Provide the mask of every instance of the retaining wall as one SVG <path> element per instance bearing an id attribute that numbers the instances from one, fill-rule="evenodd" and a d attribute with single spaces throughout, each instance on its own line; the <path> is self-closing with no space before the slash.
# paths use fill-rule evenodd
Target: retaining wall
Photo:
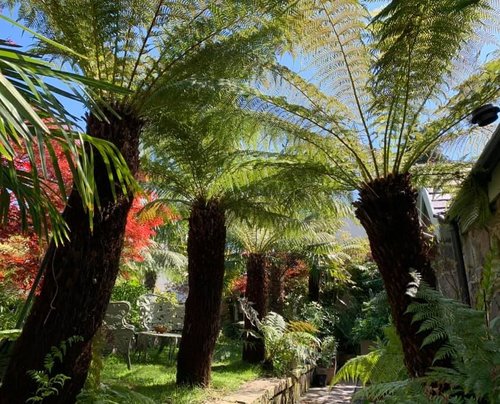
<path id="1" fill-rule="evenodd" d="M 291 404 L 298 403 L 300 396 L 309 389 L 314 369 L 314 367 L 310 366 L 303 369 L 298 369 L 293 372 L 292 376 L 281 379 L 277 378 L 259 379 L 246 383 L 236 392 L 214 403 L 219 404 Z"/>

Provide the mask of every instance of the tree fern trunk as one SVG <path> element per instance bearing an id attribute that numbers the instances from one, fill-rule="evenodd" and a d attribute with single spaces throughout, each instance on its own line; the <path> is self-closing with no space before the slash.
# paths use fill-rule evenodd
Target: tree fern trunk
<path id="1" fill-rule="evenodd" d="M 430 248 L 424 240 L 419 222 L 416 201 L 417 194 L 411 185 L 409 175 L 391 175 L 385 178 L 378 179 L 366 185 L 360 192 L 360 200 L 355 203 L 356 209 L 356 214 L 367 233 L 370 243 L 373 258 L 377 264 L 384 282 L 391 308 L 392 318 L 402 342 L 406 367 L 412 376 L 422 376 L 432 364 L 433 359 L 440 344 L 435 344 L 420 348 L 425 334 L 418 333 L 419 325 L 411 322 L 411 315 L 405 313 L 413 299 L 406 293 L 409 284 L 412 280 L 410 273 L 416 270 L 428 284 L 435 288 L 436 280 L 430 264 Z"/>
<path id="2" fill-rule="evenodd" d="M 185 307 L 185 320 L 179 350 L 177 362 L 177 385 L 197 385 L 205 387 L 210 383 L 212 356 L 220 328 L 220 314 L 222 299 L 224 268 L 224 259 L 226 232 L 224 210 L 218 201 L 198 199 L 192 207 L 189 222 L 188 245 L 188 272 L 189 292 Z"/>
<path id="3" fill-rule="evenodd" d="M 316 264 L 312 264 L 312 265 L 309 271 L 308 284 L 308 300 L 311 302 L 319 302 L 320 296 L 321 273 L 319 269 Z"/>
<path id="4" fill-rule="evenodd" d="M 101 158 L 96 154 L 94 174 L 100 201 L 100 209 L 95 212 L 93 232 L 90 228 L 88 215 L 83 208 L 79 194 L 76 190 L 72 191 L 63 214 L 70 231 L 70 240 L 63 246 L 52 246 L 47 250 L 52 252 L 48 259 L 47 270 L 40 294 L 35 301 L 22 332 L 13 349 L 13 354 L 0 391 L 0 403 L 10 404 L 23 403 L 36 392 L 37 386 L 27 374 L 28 370 L 44 370 L 43 360 L 51 348 L 73 336 L 80 336 L 84 340 L 72 346 L 52 371 L 51 375 L 62 374 L 71 377 L 59 390 L 58 394 L 46 398 L 43 403 L 74 403 L 77 395 L 85 382 L 91 357 L 91 340 L 102 322 L 118 272 L 127 215 L 132 202 L 132 195 L 124 195 L 117 186 L 117 199 L 113 199 L 105 165 Z M 87 134 L 111 141 L 119 148 L 134 174 L 138 168 L 138 141 L 142 123 L 132 111 L 115 105 L 114 109 L 122 118 L 108 112 L 109 123 L 96 119 L 92 114 L 87 117 Z"/>
<path id="5" fill-rule="evenodd" d="M 268 284 L 266 270 L 266 260 L 263 254 L 250 253 L 248 257 L 246 265 L 247 269 L 247 277 L 246 296 L 253 308 L 257 311 L 259 319 L 262 319 L 267 313 Z M 242 356 L 243 361 L 250 363 L 259 363 L 264 361 L 265 357 L 265 348 L 263 339 L 248 335 L 246 335 Z M 252 325 L 249 319 L 245 317 L 245 330 L 257 332 L 256 326 Z"/>
<path id="6" fill-rule="evenodd" d="M 284 299 L 285 293 L 284 282 L 285 266 L 280 258 L 279 260 L 273 260 L 276 262 L 271 262 L 270 269 L 269 268 L 270 286 L 269 310 L 279 314 L 283 314 L 284 308 Z"/>

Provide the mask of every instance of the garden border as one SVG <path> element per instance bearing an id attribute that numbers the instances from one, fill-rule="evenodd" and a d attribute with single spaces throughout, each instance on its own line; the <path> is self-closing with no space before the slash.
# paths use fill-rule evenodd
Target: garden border
<path id="1" fill-rule="evenodd" d="M 309 389 L 314 371 L 315 367 L 310 365 L 303 368 L 295 369 L 290 377 L 284 378 L 262 378 L 248 382 L 241 386 L 239 390 L 215 402 L 215 404 L 289 404 L 298 403 L 300 396 Z"/>

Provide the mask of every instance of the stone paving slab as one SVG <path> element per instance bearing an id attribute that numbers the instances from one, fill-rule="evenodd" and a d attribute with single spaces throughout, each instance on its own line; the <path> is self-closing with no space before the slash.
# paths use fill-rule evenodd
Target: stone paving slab
<path id="1" fill-rule="evenodd" d="M 346 384 L 340 385 L 340 384 L 333 387 L 333 390 L 329 387 L 316 387 L 310 388 L 306 394 L 301 398 L 300 403 L 305 404 L 330 404 L 351 403 L 352 397 L 356 390 L 358 386 L 351 384 Z"/>
<path id="2" fill-rule="evenodd" d="M 268 403 L 278 392 L 284 388 L 283 384 L 286 384 L 286 380 L 278 379 L 258 379 L 244 384 L 241 389 L 231 395 L 225 397 L 219 401 L 217 401 L 217 404 L 261 404 Z"/>

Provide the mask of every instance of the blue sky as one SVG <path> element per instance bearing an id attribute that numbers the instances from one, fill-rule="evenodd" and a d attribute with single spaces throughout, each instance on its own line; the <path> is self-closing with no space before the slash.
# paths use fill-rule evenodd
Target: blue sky
<path id="1" fill-rule="evenodd" d="M 25 49 L 27 49 L 33 45 L 35 41 L 30 33 L 26 32 L 19 28 L 0 18 L 0 38 L 6 40 L 11 40 Z M 67 111 L 71 114 L 77 117 L 83 117 L 85 110 L 82 104 L 73 100 L 65 99 L 64 104 Z M 2 10 L 2 14 L 10 18 L 15 19 L 17 14 L 12 14 L 7 10 Z M 57 84 L 59 87 L 64 88 L 65 85 Z"/>

